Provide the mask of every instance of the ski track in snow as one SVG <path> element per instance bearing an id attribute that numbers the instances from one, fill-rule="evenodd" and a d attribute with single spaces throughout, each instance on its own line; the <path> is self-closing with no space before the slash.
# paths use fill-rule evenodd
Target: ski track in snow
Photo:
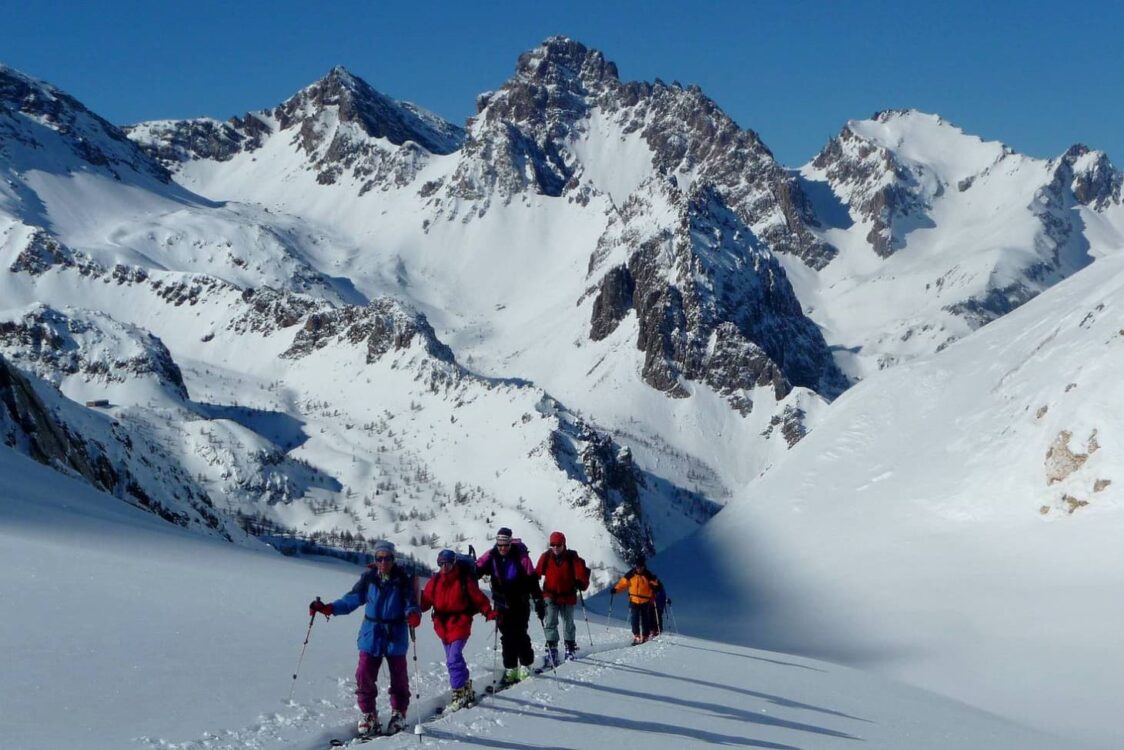
<path id="1" fill-rule="evenodd" d="M 599 632 L 593 647 L 579 637 L 579 659 L 559 665 L 557 675 L 566 675 L 567 681 L 556 681 L 551 671 L 547 670 L 494 696 L 484 693 L 485 682 L 476 682 L 477 702 L 472 708 L 446 713 L 437 712 L 451 700 L 444 663 L 431 662 L 417 682 L 413 662 L 409 664 L 412 691 L 425 691 L 420 699 L 412 698 L 407 729 L 394 739 L 401 740 L 411 734 L 420 714 L 424 737 L 432 727 L 448 727 L 454 724 L 463 729 L 468 737 L 482 738 L 505 725 L 501 714 L 492 710 L 506 692 L 518 690 L 522 699 L 548 711 L 553 703 L 580 684 L 593 684 L 612 665 L 625 664 L 623 654 L 628 653 L 647 659 L 656 658 L 675 643 L 675 635 L 670 635 L 644 645 L 642 651 L 636 653 L 631 645 L 619 646 L 629 635 L 626 630 L 614 628 L 610 633 Z M 339 677 L 336 698 L 308 703 L 282 701 L 284 708 L 275 714 L 259 716 L 256 722 L 244 728 L 207 732 L 197 739 L 179 742 L 149 737 L 136 738 L 137 746 L 149 750 L 262 750 L 282 747 L 294 750 L 325 750 L 333 740 L 350 741 L 356 739 L 355 723 L 358 714 L 354 704 L 354 680 L 350 677 Z M 489 644 L 469 665 L 472 675 L 487 675 L 491 670 L 492 648 Z M 385 703 L 388 674 L 384 669 L 380 674 L 380 721 L 385 722 L 390 713 Z M 393 738 L 383 737 L 372 740 L 384 746 Z M 610 661 L 590 659 L 595 655 L 609 655 Z M 445 731 L 431 735 L 444 743 Z M 503 742 L 493 746 L 508 747 Z M 527 708 L 516 710 L 526 714 Z M 353 746 L 367 746 L 369 742 Z"/>

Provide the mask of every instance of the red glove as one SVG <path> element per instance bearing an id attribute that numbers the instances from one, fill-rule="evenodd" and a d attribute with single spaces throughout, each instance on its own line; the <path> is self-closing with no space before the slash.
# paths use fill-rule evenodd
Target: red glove
<path id="1" fill-rule="evenodd" d="M 321 613 L 328 617 L 332 616 L 334 614 L 332 605 L 323 603 L 319 597 L 309 604 L 309 612 L 310 616 L 314 616 L 317 613 Z"/>
<path id="2" fill-rule="evenodd" d="M 497 620 L 498 616 L 498 610 L 492 609 L 485 613 L 485 617 L 486 621 L 493 621 Z"/>
<path id="3" fill-rule="evenodd" d="M 408 625 L 412 628 L 416 628 L 420 626 L 421 622 L 421 616 L 420 612 L 414 611 L 407 614 L 406 619 Z"/>

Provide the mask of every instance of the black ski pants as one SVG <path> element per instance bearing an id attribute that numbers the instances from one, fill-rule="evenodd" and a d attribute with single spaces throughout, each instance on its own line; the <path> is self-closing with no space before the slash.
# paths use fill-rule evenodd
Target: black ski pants
<path id="1" fill-rule="evenodd" d="M 646 638 L 653 634 L 656 630 L 655 619 L 656 618 L 654 605 L 650 602 L 642 603 L 630 603 L 630 622 L 632 633 Z"/>
<path id="2" fill-rule="evenodd" d="M 528 599 L 509 603 L 500 611 L 499 629 L 502 647 L 502 661 L 505 669 L 514 668 L 520 664 L 530 667 L 534 664 L 535 657 L 532 643 L 528 632 L 530 617 L 530 603 Z"/>

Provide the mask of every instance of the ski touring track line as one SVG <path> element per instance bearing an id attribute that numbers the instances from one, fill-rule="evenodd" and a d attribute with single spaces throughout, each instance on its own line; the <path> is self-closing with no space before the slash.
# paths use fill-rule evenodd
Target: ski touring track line
<path id="1" fill-rule="evenodd" d="M 531 676 L 522 681 L 491 690 L 492 682 L 480 687 L 474 704 L 455 711 L 446 711 L 445 707 L 451 699 L 451 691 L 447 690 L 437 696 L 423 697 L 417 704 L 418 713 L 410 716 L 405 729 L 395 734 L 360 737 L 352 723 L 333 732 L 322 733 L 318 740 L 293 746 L 303 750 L 332 750 L 337 748 L 378 747 L 414 747 L 425 740 L 428 728 L 451 724 L 456 719 L 467 719 L 471 731 L 482 736 L 503 725 L 503 720 L 486 714 L 494 702 L 503 699 L 503 694 L 511 690 L 531 689 L 522 695 L 545 707 L 554 702 L 557 691 L 550 690 L 554 669 L 536 667 Z M 603 643 L 592 647 L 582 647 L 579 658 L 562 662 L 556 667 L 557 673 L 567 675 L 572 682 L 593 683 L 613 662 L 595 656 L 641 652 L 655 658 L 667 648 L 675 645 L 678 635 L 667 634 L 644 644 Z M 573 690 L 573 686 L 554 683 L 560 691 Z"/>

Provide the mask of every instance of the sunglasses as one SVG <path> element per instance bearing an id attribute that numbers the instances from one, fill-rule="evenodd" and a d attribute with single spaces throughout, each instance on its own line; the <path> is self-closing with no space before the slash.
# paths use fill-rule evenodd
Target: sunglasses
<path id="1" fill-rule="evenodd" d="M 455 564 L 455 561 L 438 561 L 438 564 L 440 567 L 451 566 Z"/>
<path id="2" fill-rule="evenodd" d="M 496 546 L 501 548 L 505 547 L 509 547 L 512 545 L 508 542 L 498 542 L 497 541 Z"/>
<path id="3" fill-rule="evenodd" d="M 386 562 L 395 560 L 394 556 L 386 555 L 379 555 L 374 558 L 376 562 Z"/>
<path id="4" fill-rule="evenodd" d="M 552 548 L 561 548 L 565 546 L 564 544 L 550 544 L 549 546 Z"/>

